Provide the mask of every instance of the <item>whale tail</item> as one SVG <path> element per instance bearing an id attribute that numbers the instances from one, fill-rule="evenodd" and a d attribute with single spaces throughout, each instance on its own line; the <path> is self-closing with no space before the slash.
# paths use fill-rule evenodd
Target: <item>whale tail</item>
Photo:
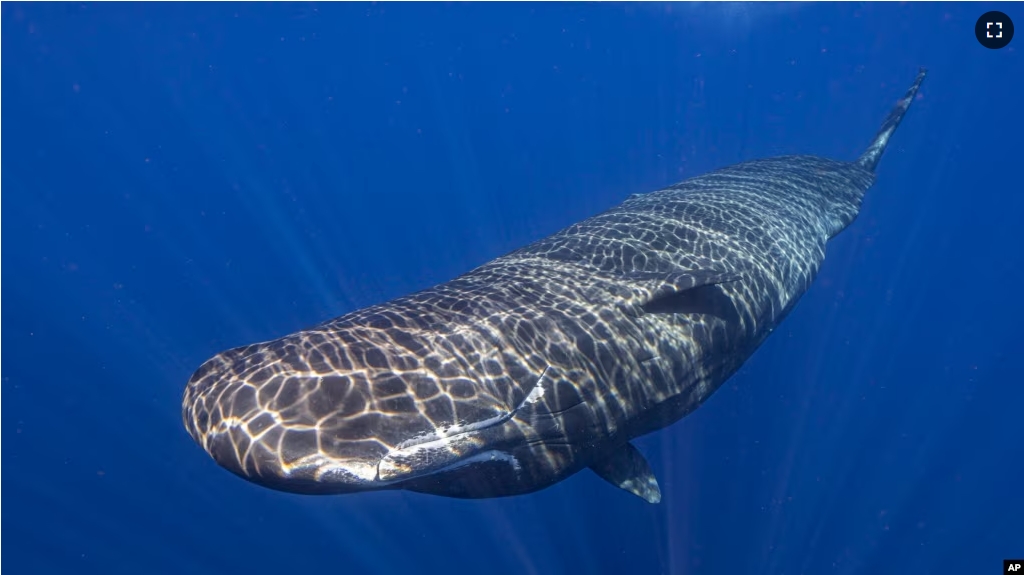
<path id="1" fill-rule="evenodd" d="M 912 103 L 927 73 L 926 69 L 922 67 L 919 71 L 913 83 L 903 97 L 897 103 L 884 122 L 871 143 L 862 155 L 856 160 L 857 164 L 873 172 L 885 150 L 891 136 L 898 126 Z"/>

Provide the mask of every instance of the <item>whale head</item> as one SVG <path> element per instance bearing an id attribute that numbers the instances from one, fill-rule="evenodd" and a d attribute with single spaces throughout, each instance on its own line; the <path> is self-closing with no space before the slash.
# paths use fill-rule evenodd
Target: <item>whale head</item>
<path id="1" fill-rule="evenodd" d="M 540 372 L 524 363 L 520 357 L 501 350 L 493 332 L 472 322 L 433 322 L 421 316 L 369 309 L 275 340 L 224 351 L 202 364 L 191 377 L 183 397 L 184 427 L 220 466 L 250 481 L 274 489 L 297 493 L 326 494 L 410 487 L 418 491 L 446 491 L 444 486 L 424 487 L 424 479 L 484 462 L 494 472 L 515 474 L 521 470 L 513 446 L 521 444 L 525 434 L 514 419 L 520 407 L 535 403 Z"/>

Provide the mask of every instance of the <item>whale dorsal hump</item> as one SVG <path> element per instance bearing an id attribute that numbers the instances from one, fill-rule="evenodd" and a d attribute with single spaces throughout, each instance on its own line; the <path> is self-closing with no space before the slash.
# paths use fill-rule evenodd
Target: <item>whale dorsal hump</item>
<path id="1" fill-rule="evenodd" d="M 712 270 L 697 270 L 684 272 L 663 274 L 648 273 L 630 274 L 633 278 L 644 283 L 648 296 L 639 304 L 644 313 L 653 314 L 703 314 L 715 316 L 728 321 L 736 317 L 735 306 L 731 300 L 718 286 L 722 284 L 737 281 L 741 277 L 735 273 Z"/>

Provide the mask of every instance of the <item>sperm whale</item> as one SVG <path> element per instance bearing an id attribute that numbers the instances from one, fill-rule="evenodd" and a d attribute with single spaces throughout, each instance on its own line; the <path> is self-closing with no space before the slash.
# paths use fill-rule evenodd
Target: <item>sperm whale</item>
<path id="1" fill-rule="evenodd" d="M 183 396 L 183 420 L 188 433 L 220 465 L 243 478 L 273 489 L 299 493 L 334 494 L 394 488 L 465 499 L 533 493 L 588 467 L 610 483 L 655 504 L 662 496 L 651 467 L 630 440 L 674 423 L 697 408 L 735 372 L 784 319 L 812 283 L 824 259 L 828 242 L 854 221 L 886 147 L 927 75 L 923 68 L 861 156 L 851 163 L 812 156 L 782 156 L 739 163 L 645 194 L 635 194 L 616 207 L 507 254 L 443 284 L 347 314 L 278 339 L 223 351 L 201 365 L 190 378 Z"/>

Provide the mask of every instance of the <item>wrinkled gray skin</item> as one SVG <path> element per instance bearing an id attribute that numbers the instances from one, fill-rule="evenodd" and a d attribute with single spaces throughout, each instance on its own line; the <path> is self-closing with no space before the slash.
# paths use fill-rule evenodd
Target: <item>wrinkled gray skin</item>
<path id="1" fill-rule="evenodd" d="M 619 206 L 495 260 L 447 283 L 346 315 L 280 339 L 229 350 L 205 362 L 190 379 L 183 398 L 183 419 L 188 432 L 223 468 L 266 487 L 292 492 L 328 494 L 394 488 L 465 498 L 507 496 L 540 490 L 588 466 L 613 484 L 655 503 L 661 498 L 657 483 L 631 439 L 671 424 L 695 409 L 738 369 L 787 314 L 810 285 L 823 260 L 827 241 L 853 222 L 885 146 L 912 101 L 924 75 L 923 69 L 862 157 L 852 164 L 809 156 L 776 157 L 734 165 L 652 193 L 633 196 Z"/>

